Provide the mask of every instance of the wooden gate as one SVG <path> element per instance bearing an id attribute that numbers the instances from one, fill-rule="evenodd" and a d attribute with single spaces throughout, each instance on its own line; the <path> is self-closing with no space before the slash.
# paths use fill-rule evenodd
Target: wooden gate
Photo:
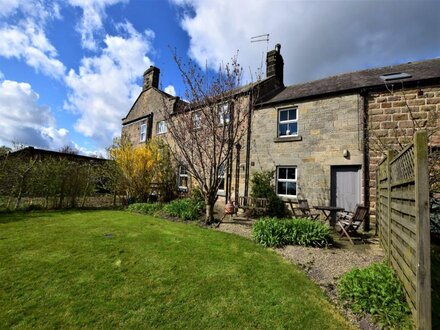
<path id="1" fill-rule="evenodd" d="M 409 145 L 395 156 L 390 150 L 377 169 L 377 195 L 376 214 L 378 225 L 380 241 L 388 257 L 390 263 L 402 283 L 418 329 L 431 329 L 431 278 L 430 253 L 429 191 L 427 133 L 422 130 L 415 134 L 414 143 Z"/>

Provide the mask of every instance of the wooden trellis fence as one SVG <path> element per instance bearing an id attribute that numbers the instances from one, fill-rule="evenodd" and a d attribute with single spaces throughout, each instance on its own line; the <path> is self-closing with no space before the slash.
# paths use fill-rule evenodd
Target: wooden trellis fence
<path id="1" fill-rule="evenodd" d="M 377 196 L 376 213 L 379 229 L 379 238 L 391 264 L 403 285 L 407 299 L 412 310 L 417 329 L 431 329 L 431 283 L 430 250 L 429 197 L 427 135 L 425 131 L 420 131 L 415 134 L 414 143 L 409 145 L 396 156 L 390 151 L 380 164 L 377 171 Z"/>

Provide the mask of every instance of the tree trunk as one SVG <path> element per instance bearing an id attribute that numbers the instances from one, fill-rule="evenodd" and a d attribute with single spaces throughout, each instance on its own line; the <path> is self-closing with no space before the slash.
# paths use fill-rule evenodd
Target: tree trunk
<path id="1" fill-rule="evenodd" d="M 6 208 L 9 209 L 13 198 L 13 193 L 11 193 L 8 198 L 8 199 L 7 203 Z"/>
<path id="2" fill-rule="evenodd" d="M 22 196 L 23 187 L 24 181 L 24 177 L 22 177 L 20 181 L 18 194 L 16 200 L 15 207 L 14 205 L 14 210 L 17 210 L 20 204 Z"/>
<path id="3" fill-rule="evenodd" d="M 214 222 L 214 203 L 207 201 L 206 204 L 206 211 L 205 220 L 205 224 L 210 224 Z"/>
<path id="4" fill-rule="evenodd" d="M 81 208 L 83 208 L 85 204 L 86 199 L 88 190 L 89 188 L 89 181 L 87 181 L 86 186 L 84 190 L 83 198 L 82 201 Z"/>

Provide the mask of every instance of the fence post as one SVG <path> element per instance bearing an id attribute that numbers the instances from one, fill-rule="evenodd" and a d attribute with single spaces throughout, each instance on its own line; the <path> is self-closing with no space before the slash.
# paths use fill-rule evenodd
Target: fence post
<path id="1" fill-rule="evenodd" d="M 431 329 L 431 295 L 430 250 L 430 231 L 429 208 L 429 191 L 427 133 L 424 131 L 417 131 L 414 137 L 414 150 L 415 168 L 414 172 L 415 176 L 415 215 L 417 243 L 416 256 L 417 263 L 416 278 L 417 282 L 416 293 L 417 308 L 416 325 L 418 329 Z"/>
<path id="2" fill-rule="evenodd" d="M 391 161 L 393 160 L 394 154 L 392 150 L 387 150 L 386 168 L 387 180 L 387 213 L 386 218 L 388 223 L 387 230 L 387 256 L 388 262 L 390 265 L 391 261 Z"/>

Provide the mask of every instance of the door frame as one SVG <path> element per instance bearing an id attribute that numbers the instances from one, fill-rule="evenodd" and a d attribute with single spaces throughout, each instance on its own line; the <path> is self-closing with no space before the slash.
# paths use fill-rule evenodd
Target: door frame
<path id="1" fill-rule="evenodd" d="M 332 206 L 336 206 L 336 196 L 333 192 L 333 188 L 335 183 L 334 170 L 337 168 L 347 168 L 349 167 L 354 168 L 354 167 L 358 168 L 358 180 L 359 188 L 358 186 L 359 200 L 359 204 L 363 204 L 362 180 L 362 165 L 358 164 L 348 164 L 344 165 L 331 165 L 330 168 L 330 205 Z"/>

